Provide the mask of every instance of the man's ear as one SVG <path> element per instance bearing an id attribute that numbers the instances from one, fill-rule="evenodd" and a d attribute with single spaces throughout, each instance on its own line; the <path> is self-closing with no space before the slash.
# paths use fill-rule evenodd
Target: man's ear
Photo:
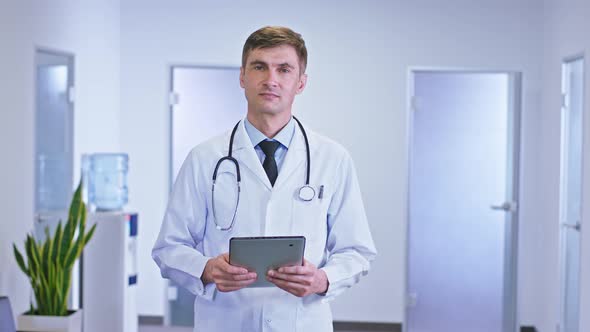
<path id="1" fill-rule="evenodd" d="M 243 89 L 244 87 L 244 68 L 242 67 L 240 67 L 240 75 L 239 77 L 240 85 Z"/>
<path id="2" fill-rule="evenodd" d="M 297 91 L 296 93 L 299 94 L 305 89 L 307 80 L 307 74 L 302 74 L 301 76 L 300 74 L 299 81 Z"/>

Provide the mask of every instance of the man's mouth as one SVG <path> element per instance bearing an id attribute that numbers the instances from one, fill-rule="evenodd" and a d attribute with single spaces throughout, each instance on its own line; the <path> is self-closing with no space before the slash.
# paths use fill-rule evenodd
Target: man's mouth
<path id="1" fill-rule="evenodd" d="M 268 99 L 277 98 L 280 96 L 278 94 L 270 92 L 263 92 L 259 94 L 261 96 L 265 98 L 270 98 Z"/>

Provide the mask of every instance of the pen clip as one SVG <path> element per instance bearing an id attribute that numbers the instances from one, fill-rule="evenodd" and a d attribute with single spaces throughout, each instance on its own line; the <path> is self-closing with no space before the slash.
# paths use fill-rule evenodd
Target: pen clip
<path id="1" fill-rule="evenodd" d="M 318 199 L 322 199 L 323 198 L 324 186 L 325 185 L 321 185 L 319 189 Z"/>

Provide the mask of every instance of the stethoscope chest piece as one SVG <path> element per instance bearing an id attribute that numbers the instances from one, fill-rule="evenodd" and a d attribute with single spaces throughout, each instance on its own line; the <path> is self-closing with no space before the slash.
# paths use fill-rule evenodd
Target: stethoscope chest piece
<path id="1" fill-rule="evenodd" d="M 312 187 L 308 185 L 303 185 L 299 190 L 299 198 L 304 201 L 311 201 L 315 196 L 315 191 Z"/>

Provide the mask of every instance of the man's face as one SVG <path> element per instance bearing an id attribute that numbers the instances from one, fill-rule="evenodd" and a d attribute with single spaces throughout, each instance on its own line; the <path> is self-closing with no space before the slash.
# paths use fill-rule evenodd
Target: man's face
<path id="1" fill-rule="evenodd" d="M 262 48 L 251 50 L 246 60 L 245 66 L 241 68 L 240 75 L 240 85 L 245 91 L 246 98 L 248 102 L 248 112 L 277 114 L 286 111 L 291 112 L 291 107 L 295 96 L 303 91 L 306 83 L 307 76 L 304 74 L 299 74 L 301 70 L 297 53 L 293 47 L 288 45 L 269 48 Z"/>

